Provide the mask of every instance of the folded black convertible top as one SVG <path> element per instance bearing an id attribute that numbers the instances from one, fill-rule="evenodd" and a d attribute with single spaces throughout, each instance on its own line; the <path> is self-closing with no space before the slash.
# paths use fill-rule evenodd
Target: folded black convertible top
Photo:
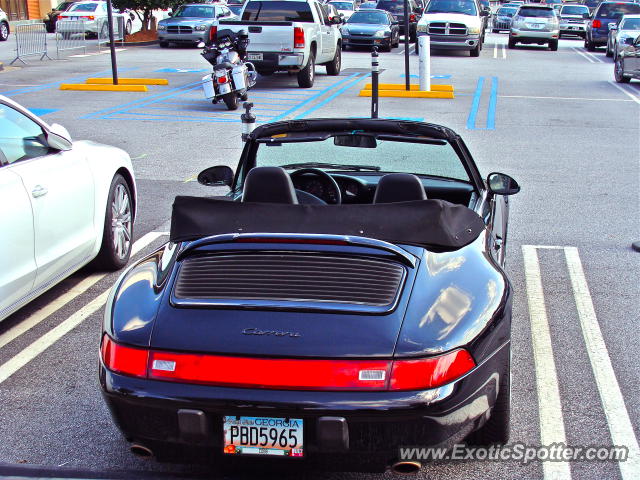
<path id="1" fill-rule="evenodd" d="M 175 242 L 188 241 L 219 234 L 240 233 L 302 233 L 346 235 L 367 237 L 395 243 L 456 249 L 464 246 L 476 239 L 485 226 L 481 218 L 469 208 L 441 200 L 428 200 L 383 204 L 305 205 L 236 202 L 203 197 L 177 196 L 174 202 L 171 222 L 170 241 Z"/>

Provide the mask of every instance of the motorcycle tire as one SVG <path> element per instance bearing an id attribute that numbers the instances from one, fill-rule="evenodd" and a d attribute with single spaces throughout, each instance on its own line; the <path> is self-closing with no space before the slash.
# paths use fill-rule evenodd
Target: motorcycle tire
<path id="1" fill-rule="evenodd" d="M 236 93 L 232 92 L 223 95 L 223 100 L 229 111 L 230 110 L 236 110 L 238 107 L 238 97 Z"/>

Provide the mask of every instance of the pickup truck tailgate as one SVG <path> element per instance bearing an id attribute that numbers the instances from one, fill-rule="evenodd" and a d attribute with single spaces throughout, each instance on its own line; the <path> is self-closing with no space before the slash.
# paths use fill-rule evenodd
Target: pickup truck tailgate
<path id="1" fill-rule="evenodd" d="M 228 21 L 221 21 L 218 29 L 229 28 L 235 31 L 242 29 L 247 30 L 249 34 L 249 44 L 247 50 L 249 52 L 293 52 L 293 22 L 250 22 Z"/>

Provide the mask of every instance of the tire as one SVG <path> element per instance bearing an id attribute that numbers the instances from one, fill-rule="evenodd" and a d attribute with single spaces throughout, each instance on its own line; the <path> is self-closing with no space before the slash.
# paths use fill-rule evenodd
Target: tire
<path id="1" fill-rule="evenodd" d="M 511 347 L 509 346 L 508 358 L 503 372 L 500 377 L 498 394 L 489 419 L 481 428 L 471 434 L 467 439 L 467 444 L 487 446 L 498 444 L 505 444 L 509 441 L 510 427 L 511 395 Z"/>
<path id="2" fill-rule="evenodd" d="M 0 41 L 5 41 L 9 38 L 10 30 L 9 24 L 6 22 L 0 22 Z"/>
<path id="3" fill-rule="evenodd" d="M 159 44 L 160 48 L 168 48 L 169 46 L 169 42 L 164 41 L 160 41 Z"/>
<path id="4" fill-rule="evenodd" d="M 342 50 L 341 45 L 338 45 L 333 59 L 330 63 L 326 64 L 326 68 L 327 74 L 332 76 L 336 76 L 340 74 L 341 66 L 341 52 Z"/>
<path id="5" fill-rule="evenodd" d="M 313 87 L 315 76 L 315 54 L 312 50 L 309 59 L 306 66 L 298 72 L 297 76 L 298 84 L 300 88 L 309 88 Z"/>
<path id="6" fill-rule="evenodd" d="M 482 45 L 481 43 L 478 43 L 478 45 L 470 51 L 470 56 L 473 57 L 479 57 Z"/>
<path id="7" fill-rule="evenodd" d="M 93 264 L 96 268 L 107 270 L 118 270 L 126 265 L 131 254 L 133 231 L 133 213 L 131 192 L 127 183 L 122 175 L 116 174 L 112 180 L 108 195 L 101 248 Z"/>
<path id="8" fill-rule="evenodd" d="M 557 51 L 558 49 L 558 40 L 550 40 L 548 46 L 549 44 L 549 49 L 552 51 Z"/>
<path id="9" fill-rule="evenodd" d="M 400 42 L 399 37 L 399 32 L 396 36 L 396 40 L 393 44 L 392 47 L 395 48 L 399 47 Z M 416 42 L 416 46 L 417 44 L 419 42 Z"/>
<path id="10" fill-rule="evenodd" d="M 389 43 L 385 45 L 386 44 L 381 45 L 381 51 L 386 52 L 390 52 L 392 49 L 391 42 L 389 42 Z"/>
<path id="11" fill-rule="evenodd" d="M 514 49 L 516 46 L 516 41 L 514 39 L 510 38 L 509 37 L 508 44 L 508 49 Z"/>
<path id="12" fill-rule="evenodd" d="M 596 49 L 592 42 L 589 42 L 587 38 L 585 36 L 585 49 L 590 52 L 594 52 Z"/>
<path id="13" fill-rule="evenodd" d="M 610 48 L 609 46 L 609 42 L 607 42 L 605 56 L 611 58 L 613 56 L 613 52 Z"/>
<path id="14" fill-rule="evenodd" d="M 224 95 L 223 96 L 223 100 L 229 111 L 230 110 L 237 110 L 238 106 L 238 96 L 235 92 L 231 92 Z"/>
<path id="15" fill-rule="evenodd" d="M 617 61 L 618 57 L 617 49 L 618 48 L 614 49 L 613 54 L 613 59 L 614 63 Z"/>
<path id="16" fill-rule="evenodd" d="M 618 56 L 614 66 L 614 78 L 617 83 L 629 83 L 631 78 L 624 75 L 624 58 L 619 56 Z"/>

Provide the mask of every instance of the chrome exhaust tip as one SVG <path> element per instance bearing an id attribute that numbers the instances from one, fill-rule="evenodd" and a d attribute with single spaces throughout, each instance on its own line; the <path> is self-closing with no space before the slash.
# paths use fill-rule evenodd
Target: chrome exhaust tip
<path id="1" fill-rule="evenodd" d="M 396 474 L 403 475 L 410 475 L 415 474 L 419 472 L 422 466 L 420 462 L 416 461 L 400 461 L 395 463 L 391 467 L 391 471 Z"/>
<path id="2" fill-rule="evenodd" d="M 132 453 L 138 457 L 148 459 L 154 456 L 152 450 L 147 447 L 143 445 L 137 444 L 132 444 L 130 448 L 131 453 Z"/>

